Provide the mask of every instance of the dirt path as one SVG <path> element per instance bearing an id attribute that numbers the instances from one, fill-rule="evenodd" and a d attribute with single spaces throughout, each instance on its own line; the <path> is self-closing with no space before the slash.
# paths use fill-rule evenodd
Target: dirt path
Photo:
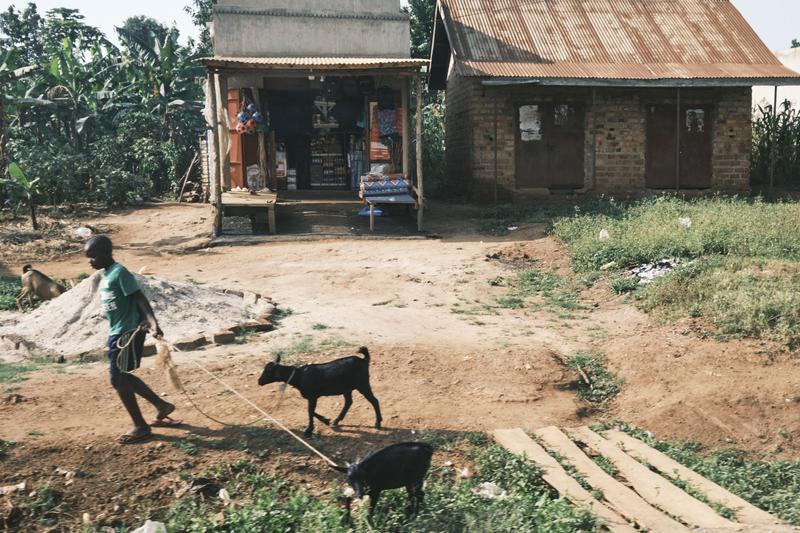
<path id="1" fill-rule="evenodd" d="M 201 249 L 208 230 L 208 212 L 204 206 L 163 205 L 88 222 L 113 226 L 118 259 L 134 271 L 144 267 L 157 276 L 267 294 L 290 313 L 275 331 L 250 338 L 247 344 L 208 348 L 176 357 L 193 397 L 214 416 L 234 421 L 251 421 L 251 412 L 186 363 L 187 356 L 198 359 L 264 407 L 274 406 L 277 387 L 257 388 L 256 379 L 264 363 L 279 349 L 299 361 L 323 361 L 367 344 L 373 354 L 372 379 L 388 430 L 372 430 L 373 413 L 367 402 L 358 396 L 342 430 L 320 427 L 319 446 L 338 458 L 349 459 L 375 445 L 436 430 L 440 434 L 511 427 L 569 426 L 616 418 L 646 427 L 661 437 L 695 439 L 710 445 L 731 445 L 796 457 L 800 440 L 798 360 L 755 342 L 721 342 L 699 336 L 695 325 L 659 326 L 601 284 L 579 295 L 583 309 L 566 313 L 548 307 L 505 310 L 496 304 L 509 288 L 488 281 L 516 276 L 514 268 L 487 255 L 568 273 L 564 250 L 538 226 L 524 227 L 505 238 L 488 238 L 475 232 L 467 211 L 453 210 L 430 224 L 442 239 L 370 240 L 348 239 L 234 245 Z M 319 474 L 317 462 L 273 430 L 224 429 L 191 410 L 185 398 L 175 396 L 147 362 L 143 371 L 145 378 L 177 403 L 188 425 L 182 430 L 160 431 L 158 440 L 138 448 L 136 461 L 111 441 L 126 425 L 101 363 L 43 369 L 5 394 L 12 400 L 0 406 L 0 438 L 19 442 L 0 466 L 0 482 L 23 480 L 63 482 L 53 472 L 55 468 L 76 468 L 86 475 L 74 483 L 94 511 L 136 520 L 136 497 L 151 501 L 176 489 L 178 470 L 199 474 L 210 465 L 244 456 L 263 456 L 263 467 L 324 490 L 329 474 Z M 625 381 L 620 396 L 601 411 L 578 400 L 571 388 L 577 377 L 557 363 L 554 356 L 592 348 L 606 353 L 610 367 Z M 291 387 L 276 414 L 295 428 L 305 424 L 305 403 Z M 53 275 L 71 278 L 89 269 L 79 254 L 40 266 Z M 127 494 L 124 504 L 96 495 L 98 484 L 110 479 L 112 492 Z M 327 399 L 320 402 L 320 411 L 335 414 L 341 400 Z M 203 450 L 197 456 L 187 455 L 181 445 L 187 441 Z M 16 272 L 20 264 L 4 264 L 3 269 Z"/>

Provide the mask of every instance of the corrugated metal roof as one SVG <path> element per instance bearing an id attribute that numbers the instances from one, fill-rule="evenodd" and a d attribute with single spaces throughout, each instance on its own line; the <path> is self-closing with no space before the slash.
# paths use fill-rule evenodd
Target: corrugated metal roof
<path id="1" fill-rule="evenodd" d="M 439 7 L 456 61 L 456 72 L 468 76 L 556 78 L 591 78 L 631 80 L 745 78 L 800 78 L 799 74 L 783 66 L 767 48 L 729 0 L 439 0 Z"/>
<path id="2" fill-rule="evenodd" d="M 204 63 L 210 67 L 224 68 L 295 69 L 301 70 L 318 69 L 359 69 L 408 68 L 419 69 L 427 64 L 428 60 L 406 58 L 320 57 L 216 57 L 202 59 Z"/>

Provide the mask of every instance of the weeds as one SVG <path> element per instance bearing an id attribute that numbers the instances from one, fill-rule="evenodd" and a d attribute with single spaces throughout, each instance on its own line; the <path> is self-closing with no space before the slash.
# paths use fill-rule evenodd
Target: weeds
<path id="1" fill-rule="evenodd" d="M 609 287 L 618 295 L 636 290 L 638 288 L 639 284 L 638 280 L 634 277 L 630 276 L 619 276 L 612 279 L 609 283 Z"/>
<path id="2" fill-rule="evenodd" d="M 8 363 L 0 361 L 0 383 L 18 383 L 26 380 L 25 374 L 32 371 L 36 370 L 37 366 L 29 364 L 24 364 Z"/>
<path id="3" fill-rule="evenodd" d="M 734 450 L 720 450 L 701 454 L 702 446 L 696 443 L 674 443 L 657 440 L 648 432 L 622 423 L 616 423 L 604 427 L 616 427 L 637 438 L 705 477 L 755 505 L 795 525 L 800 525 L 800 460 L 790 461 L 786 460 L 768 461 L 761 458 L 749 458 L 745 452 Z"/>
<path id="4" fill-rule="evenodd" d="M 419 515 L 410 521 L 404 515 L 406 494 L 404 490 L 385 491 L 377 508 L 373 526 L 366 523 L 367 506 L 354 506 L 351 525 L 344 522 L 344 511 L 337 504 L 340 488 L 318 498 L 266 475 L 254 463 L 244 462 L 218 467 L 208 476 L 245 504 L 234 508 L 223 508 L 217 500 L 202 500 L 194 496 L 185 497 L 163 517 L 170 531 L 199 532 L 248 532 L 323 531 L 333 533 L 357 532 L 469 532 L 490 531 L 502 533 L 520 532 L 565 533 L 577 531 L 591 532 L 599 530 L 599 525 L 587 510 L 575 507 L 553 493 L 542 480 L 537 469 L 528 462 L 493 445 L 488 445 L 484 435 L 471 434 L 462 439 L 462 444 L 470 446 L 470 455 L 474 458 L 477 472 L 473 478 L 456 482 L 453 469 L 433 467 L 426 483 L 424 504 Z M 496 483 L 508 492 L 509 496 L 506 500 L 487 500 L 472 492 L 478 484 L 486 481 Z M 214 515 L 224 512 L 224 520 L 218 520 Z"/>
<path id="5" fill-rule="evenodd" d="M 7 455 L 9 450 L 10 450 L 14 443 L 13 442 L 0 439 L 0 460 L 5 458 Z"/>
<path id="6" fill-rule="evenodd" d="M 576 299 L 581 289 L 573 280 L 558 276 L 554 271 L 545 271 L 535 268 L 518 272 L 516 279 L 509 283 L 511 290 L 506 296 L 499 298 L 497 302 L 500 307 L 511 309 L 520 309 L 526 307 L 526 299 L 533 296 L 537 296 L 543 298 L 546 305 L 553 308 L 574 311 L 582 308 Z"/>
<path id="7" fill-rule="evenodd" d="M 17 310 L 16 299 L 21 290 L 21 283 L 19 277 L 0 277 L 0 310 L 11 311 Z"/>
<path id="8" fill-rule="evenodd" d="M 567 366 L 580 374 L 580 383 L 577 393 L 583 399 L 592 403 L 605 403 L 619 393 L 622 380 L 608 371 L 605 365 L 605 359 L 601 354 L 594 352 L 582 352 L 574 355 L 566 361 Z"/>
<path id="9" fill-rule="evenodd" d="M 666 318 L 688 316 L 702 318 L 712 323 L 723 335 L 734 336 L 763 337 L 793 345 L 800 343 L 800 299 L 797 295 L 797 288 L 800 284 L 800 264 L 787 261 L 715 256 L 696 261 L 654 282 L 641 297 L 641 305 L 646 311 L 659 313 Z"/>
<path id="10" fill-rule="evenodd" d="M 316 323 L 312 325 L 312 329 L 315 330 L 325 330 L 329 328 L 330 327 L 325 324 L 321 323 Z"/>
<path id="11" fill-rule="evenodd" d="M 174 446 L 182 451 L 188 455 L 195 456 L 199 454 L 199 449 L 197 445 L 193 442 L 186 440 L 181 440 L 173 443 Z"/>

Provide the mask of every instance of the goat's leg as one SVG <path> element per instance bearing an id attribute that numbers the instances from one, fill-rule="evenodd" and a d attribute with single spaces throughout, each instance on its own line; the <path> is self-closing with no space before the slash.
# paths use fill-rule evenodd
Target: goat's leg
<path id="1" fill-rule="evenodd" d="M 16 302 L 20 312 L 24 312 L 24 310 L 22 304 L 23 299 L 29 294 L 27 287 L 23 287 L 18 296 L 16 299 Z"/>
<path id="2" fill-rule="evenodd" d="M 315 412 L 314 416 L 324 424 L 330 426 L 331 422 L 328 418 L 321 415 Z"/>
<path id="3" fill-rule="evenodd" d="M 370 508 L 368 518 L 371 523 L 374 512 L 379 499 L 381 494 L 381 490 L 373 490 L 369 493 L 370 501 Z"/>
<path id="4" fill-rule="evenodd" d="M 367 386 L 358 389 L 361 394 L 371 403 L 375 411 L 376 417 L 375 428 L 381 428 L 382 418 L 381 414 L 380 407 L 378 400 L 374 395 L 369 384 L 365 385 Z"/>
<path id="5" fill-rule="evenodd" d="M 348 391 L 344 396 L 345 401 L 342 409 L 339 415 L 333 420 L 332 425 L 337 426 L 341 420 L 343 420 L 352 404 L 352 391 Z"/>
<path id="6" fill-rule="evenodd" d="M 317 402 L 317 398 L 308 398 L 308 416 L 309 420 L 308 425 L 303 434 L 307 437 L 311 437 L 314 427 L 314 422 L 315 410 Z"/>
<path id="7" fill-rule="evenodd" d="M 418 514 L 422 503 L 424 498 L 423 482 L 419 482 L 413 486 L 413 513 L 415 517 Z"/>

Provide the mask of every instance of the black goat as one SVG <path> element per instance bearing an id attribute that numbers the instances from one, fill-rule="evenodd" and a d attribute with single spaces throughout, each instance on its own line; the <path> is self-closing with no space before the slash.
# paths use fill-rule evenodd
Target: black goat
<path id="1" fill-rule="evenodd" d="M 335 426 L 344 418 L 352 404 L 352 391 L 357 390 L 372 404 L 376 415 L 375 427 L 380 429 L 382 420 L 379 403 L 372 391 L 369 381 L 369 369 L 370 355 L 367 347 L 361 347 L 358 351 L 364 358 L 353 356 L 342 358 L 323 364 L 311 364 L 298 367 L 280 365 L 280 354 L 275 360 L 266 365 L 258 381 L 259 385 L 277 382 L 284 382 L 295 387 L 308 402 L 309 423 L 305 431 L 306 437 L 313 433 L 315 417 L 325 424 L 330 425 L 331 421 L 315 412 L 318 397 L 343 395 L 345 403 L 338 417 L 331 424 Z"/>
<path id="2" fill-rule="evenodd" d="M 424 480 L 431 463 L 433 448 L 430 444 L 415 442 L 407 442 L 392 445 L 370 454 L 357 464 L 349 464 L 345 467 L 335 466 L 336 470 L 347 474 L 349 484 L 354 490 L 358 499 L 367 493 L 370 497 L 370 518 L 383 490 L 405 487 L 408 493 L 409 502 L 405 512 L 410 515 L 416 515 L 424 498 L 423 486 Z"/>

